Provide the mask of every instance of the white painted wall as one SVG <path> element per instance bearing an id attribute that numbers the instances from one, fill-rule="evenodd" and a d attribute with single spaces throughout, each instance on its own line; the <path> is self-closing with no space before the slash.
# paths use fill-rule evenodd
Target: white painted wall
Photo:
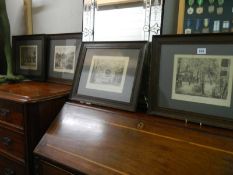
<path id="1" fill-rule="evenodd" d="M 6 1 L 6 5 L 11 28 L 11 34 L 14 35 L 22 35 L 26 33 L 24 17 L 23 4 L 23 0 L 4 0 Z"/>
<path id="2" fill-rule="evenodd" d="M 81 32 L 82 30 L 82 22 L 83 4 L 83 0 L 32 0 L 33 8 L 32 7 L 33 19 L 33 33 L 35 34 L 39 34 L 43 33 L 47 34 L 54 33 L 66 33 Z"/>
<path id="3" fill-rule="evenodd" d="M 38 34 L 45 33 L 43 34 L 58 33 L 65 33 L 82 32 L 82 24 L 83 0 L 32 0 L 33 6 L 32 12 L 33 18 L 33 33 Z M 11 28 L 11 35 L 22 35 L 26 33 L 23 4 L 23 0 L 6 0 L 7 11 L 10 22 Z"/>

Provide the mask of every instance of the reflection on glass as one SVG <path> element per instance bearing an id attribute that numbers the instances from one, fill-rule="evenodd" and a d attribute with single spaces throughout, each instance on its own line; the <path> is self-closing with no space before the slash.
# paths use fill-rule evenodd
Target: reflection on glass
<path id="1" fill-rule="evenodd" d="M 108 40 L 144 40 L 144 32 L 142 29 L 144 25 L 144 11 L 143 4 L 141 1 L 140 3 L 132 4 L 121 4 L 113 6 L 102 7 L 98 7 L 96 8 L 95 17 L 94 30 L 95 28 L 94 39 L 95 41 Z"/>
<path id="2" fill-rule="evenodd" d="M 162 0 L 84 0 L 84 19 L 83 28 L 84 34 L 83 41 L 120 41 L 129 40 L 127 41 L 136 40 L 150 40 L 151 35 L 155 35 L 160 34 L 161 17 L 162 7 Z"/>

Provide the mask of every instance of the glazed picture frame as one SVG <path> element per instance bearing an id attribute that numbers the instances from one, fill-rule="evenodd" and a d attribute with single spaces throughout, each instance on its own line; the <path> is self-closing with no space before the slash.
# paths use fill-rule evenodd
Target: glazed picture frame
<path id="1" fill-rule="evenodd" d="M 52 82 L 66 84 L 72 84 L 73 79 L 77 62 L 78 61 L 79 53 L 82 41 L 82 34 L 80 33 L 70 33 L 68 34 L 53 34 L 47 35 L 47 44 L 48 48 L 47 55 L 48 59 L 47 78 L 49 82 Z"/>
<path id="2" fill-rule="evenodd" d="M 14 61 L 15 65 L 14 66 L 15 74 L 23 75 L 27 78 L 34 80 L 45 81 L 46 73 L 46 51 L 45 44 L 46 42 L 45 35 L 22 35 L 20 36 L 13 36 L 12 39 L 13 51 Z"/>
<path id="3" fill-rule="evenodd" d="M 209 125 L 233 129 L 233 86 L 233 52 L 231 48 L 233 47 L 233 34 L 206 34 L 204 35 L 196 35 L 192 36 L 184 35 L 174 36 L 176 35 L 164 36 L 158 36 L 153 38 L 152 47 L 152 56 L 150 65 L 149 84 L 149 91 L 148 95 L 149 99 L 149 106 L 148 113 L 178 119 Z"/>
<path id="4" fill-rule="evenodd" d="M 120 109 L 131 111 L 135 111 L 137 107 L 138 96 L 139 92 L 143 64 L 146 52 L 147 44 L 143 40 L 138 42 L 89 42 L 83 43 L 81 50 L 78 64 L 75 75 L 71 98 L 71 100 L 78 101 L 82 103 L 94 104 L 104 106 Z"/>

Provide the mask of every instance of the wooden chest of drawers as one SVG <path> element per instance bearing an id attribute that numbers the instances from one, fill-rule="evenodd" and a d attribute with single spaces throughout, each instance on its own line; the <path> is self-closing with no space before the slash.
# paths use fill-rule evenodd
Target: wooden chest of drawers
<path id="1" fill-rule="evenodd" d="M 70 103 L 66 103 L 63 107 L 57 118 L 50 127 L 37 146 L 34 151 L 36 159 L 36 163 L 37 175 L 75 175 L 79 174 L 98 175 L 168 175 L 172 174 L 179 175 L 195 175 L 199 174 L 222 175 L 233 175 L 233 131 L 203 126 L 196 125 L 168 119 L 161 118 L 140 113 L 123 112 L 118 110 L 91 107 Z"/>
<path id="2" fill-rule="evenodd" d="M 11 84 L 6 84 L 0 85 L 0 175 L 33 175 L 33 159 L 32 152 L 38 142 L 54 118 L 60 110 L 68 96 L 71 87 L 67 85 L 62 85 L 49 83 L 35 82 L 21 82 L 23 83 Z"/>

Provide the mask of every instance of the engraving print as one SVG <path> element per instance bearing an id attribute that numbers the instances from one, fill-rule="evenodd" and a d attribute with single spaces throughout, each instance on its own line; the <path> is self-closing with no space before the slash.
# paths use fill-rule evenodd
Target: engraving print
<path id="1" fill-rule="evenodd" d="M 129 61 L 129 57 L 107 56 L 93 56 L 89 72 L 87 81 L 86 88 L 91 89 L 118 93 L 122 93 L 125 82 L 126 75 Z"/>
<path id="2" fill-rule="evenodd" d="M 76 46 L 55 46 L 54 57 L 54 72 L 70 73 L 74 73 L 75 67 L 75 54 Z"/>
<path id="3" fill-rule="evenodd" d="M 232 88 L 233 70 L 233 56 L 209 55 L 175 55 L 174 60 L 173 78 L 172 89 L 172 99 L 200 103 L 215 105 L 220 106 L 230 107 L 231 103 Z"/>
<path id="4" fill-rule="evenodd" d="M 38 59 L 37 56 L 37 46 L 35 45 L 26 45 L 24 46 L 20 46 L 20 69 L 29 70 L 37 70 Z"/>

